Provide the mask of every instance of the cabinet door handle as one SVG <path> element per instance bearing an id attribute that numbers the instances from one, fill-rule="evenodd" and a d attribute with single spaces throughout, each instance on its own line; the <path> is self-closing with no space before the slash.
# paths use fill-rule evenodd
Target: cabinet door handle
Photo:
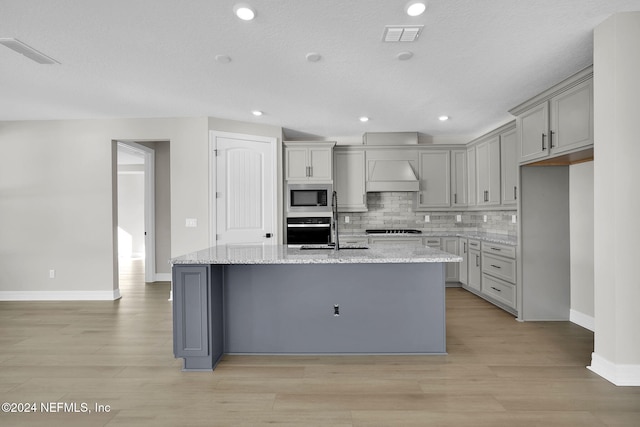
<path id="1" fill-rule="evenodd" d="M 463 242 L 463 253 L 465 253 L 466 255 L 467 251 L 467 243 L 465 242 Z"/>
<path id="2" fill-rule="evenodd" d="M 476 266 L 479 267 L 479 255 L 476 255 Z"/>
<path id="3" fill-rule="evenodd" d="M 423 196 L 421 193 L 419 197 L 420 204 L 424 203 L 423 202 Z"/>
<path id="4" fill-rule="evenodd" d="M 545 137 L 546 137 L 545 133 L 542 133 L 542 149 L 543 151 L 546 150 L 545 141 Z"/>
<path id="5" fill-rule="evenodd" d="M 549 144 L 550 148 L 554 148 L 553 141 L 553 137 L 554 133 L 555 132 L 551 131 L 549 133 Z"/>
<path id="6" fill-rule="evenodd" d="M 457 198 L 457 193 L 454 193 L 454 203 L 456 204 L 458 203 Z"/>
<path id="7" fill-rule="evenodd" d="M 517 186 L 514 186 L 514 200 L 517 200 Z"/>
<path id="8" fill-rule="evenodd" d="M 313 167 L 311 166 L 309 166 L 309 177 L 312 177 L 313 175 Z"/>
<path id="9" fill-rule="evenodd" d="M 362 196 L 363 204 L 367 205 L 366 204 L 366 194 L 363 194 Z"/>

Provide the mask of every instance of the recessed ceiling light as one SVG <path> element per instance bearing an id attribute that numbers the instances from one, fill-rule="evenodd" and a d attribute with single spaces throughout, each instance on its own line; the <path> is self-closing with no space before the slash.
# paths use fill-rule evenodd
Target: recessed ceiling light
<path id="1" fill-rule="evenodd" d="M 313 52 L 312 52 L 310 53 L 309 53 L 305 56 L 308 62 L 317 62 L 321 59 L 321 55 L 317 53 Z"/>
<path id="2" fill-rule="evenodd" d="M 406 5 L 406 12 L 408 15 L 413 17 L 421 15 L 426 9 L 426 4 L 423 2 L 418 2 L 412 1 Z"/>
<path id="3" fill-rule="evenodd" d="M 233 10 L 237 17 L 242 20 L 247 21 L 253 20 L 255 16 L 255 11 L 249 6 L 245 4 L 240 3 L 235 5 Z"/>
<path id="4" fill-rule="evenodd" d="M 408 51 L 405 51 L 398 53 L 397 56 L 396 56 L 398 60 L 408 60 L 412 58 L 413 54 L 412 52 Z"/>
<path id="5" fill-rule="evenodd" d="M 449 116 L 444 115 L 442 115 L 437 118 L 441 121 L 445 121 L 449 120 Z"/>
<path id="6" fill-rule="evenodd" d="M 231 62 L 231 58 L 229 56 L 225 55 L 216 55 L 214 59 L 218 62 L 221 63 L 226 64 L 230 62 Z"/>
<path id="7" fill-rule="evenodd" d="M 369 118 L 365 116 L 363 116 L 358 119 L 362 122 L 368 122 L 369 120 Z"/>
<path id="8" fill-rule="evenodd" d="M 263 112 L 258 110 L 253 110 L 252 113 L 254 116 L 262 116 L 263 114 Z"/>

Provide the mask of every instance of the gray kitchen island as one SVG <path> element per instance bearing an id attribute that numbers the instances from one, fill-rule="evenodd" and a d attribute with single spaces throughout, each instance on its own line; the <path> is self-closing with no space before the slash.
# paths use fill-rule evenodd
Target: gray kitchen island
<path id="1" fill-rule="evenodd" d="M 367 249 L 307 250 L 279 245 L 220 245 L 172 259 L 173 295 L 173 333 L 175 358 L 184 358 L 184 370 L 212 370 L 224 354 L 445 354 L 445 292 L 444 263 L 461 261 L 461 257 L 428 247 L 390 246 L 371 246 Z"/>

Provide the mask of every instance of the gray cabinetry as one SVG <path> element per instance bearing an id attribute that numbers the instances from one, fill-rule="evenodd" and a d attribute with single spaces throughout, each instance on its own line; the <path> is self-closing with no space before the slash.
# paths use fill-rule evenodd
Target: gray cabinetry
<path id="1" fill-rule="evenodd" d="M 392 236 L 390 237 L 369 237 L 369 244 L 386 245 L 398 245 L 421 246 L 422 244 L 422 237 L 400 236 Z"/>
<path id="2" fill-rule="evenodd" d="M 469 259 L 468 240 L 465 238 L 459 238 L 459 249 L 460 253 L 459 253 L 463 260 L 458 264 L 459 270 L 459 281 L 464 285 L 468 285 L 468 271 Z"/>
<path id="3" fill-rule="evenodd" d="M 332 173 L 332 160 L 333 162 L 332 148 L 336 142 L 285 142 L 285 177 L 287 181 L 322 181 L 331 182 L 333 178 Z"/>
<path id="4" fill-rule="evenodd" d="M 479 206 L 500 205 L 500 139 L 498 135 L 480 143 L 476 147 L 476 174 L 477 178 L 476 182 L 477 188 L 476 201 Z"/>
<path id="5" fill-rule="evenodd" d="M 519 157 L 519 163 L 529 163 L 584 149 L 593 146 L 593 68 L 589 67 L 510 111 L 516 116 Z"/>
<path id="6" fill-rule="evenodd" d="M 468 250 L 469 254 L 468 267 L 468 281 L 467 286 L 475 291 L 480 292 L 481 288 L 481 252 L 480 241 L 476 240 L 468 239 Z"/>
<path id="7" fill-rule="evenodd" d="M 477 198 L 476 196 L 477 192 L 476 161 L 476 145 L 472 145 L 467 148 L 467 202 L 468 206 L 476 206 L 477 202 Z"/>
<path id="8" fill-rule="evenodd" d="M 501 167 L 501 184 L 502 198 L 501 202 L 503 206 L 512 205 L 516 205 L 517 200 L 518 178 L 518 171 L 519 165 L 517 157 L 517 145 L 516 130 L 515 129 L 505 132 L 500 135 L 501 144 L 500 149 L 501 159 L 500 163 Z"/>
<path id="9" fill-rule="evenodd" d="M 467 206 L 468 183 L 467 174 L 468 169 L 467 162 L 467 150 L 451 150 L 451 205 L 455 207 Z"/>
<path id="10" fill-rule="evenodd" d="M 491 300 L 511 312 L 515 314 L 516 306 L 516 297 L 517 293 L 516 284 L 516 255 L 514 247 L 492 243 L 482 242 L 482 252 L 482 293 Z"/>
<path id="11" fill-rule="evenodd" d="M 419 152 L 419 174 L 420 188 L 417 205 L 418 208 L 438 208 L 451 206 L 451 191 L 450 150 L 424 150 Z"/>
<path id="12" fill-rule="evenodd" d="M 223 322 L 222 303 L 222 284 L 220 268 L 212 268 L 208 265 L 173 266 L 173 278 L 174 356 L 184 358 L 184 370 L 212 370 L 223 354 L 223 335 L 222 326 Z"/>
<path id="13" fill-rule="evenodd" d="M 338 207 L 341 212 L 356 212 L 367 211 L 365 180 L 365 152 L 361 149 L 340 149 L 338 146 L 334 151 L 334 188 L 338 195 Z"/>
<path id="14" fill-rule="evenodd" d="M 441 240 L 441 249 L 444 251 L 452 254 L 459 255 L 459 248 L 458 243 L 459 241 L 457 237 L 443 237 Z M 445 282 L 459 282 L 459 274 L 458 272 L 459 268 L 458 263 L 446 263 L 445 270 Z"/>

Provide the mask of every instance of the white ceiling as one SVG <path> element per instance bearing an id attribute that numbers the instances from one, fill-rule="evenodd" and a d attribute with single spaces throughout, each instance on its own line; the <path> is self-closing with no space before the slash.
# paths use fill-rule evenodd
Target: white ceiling
<path id="1" fill-rule="evenodd" d="M 415 131 L 438 137 L 477 136 L 511 119 L 506 111 L 592 63 L 593 29 L 614 12 L 640 10 L 640 0 L 429 0 L 426 14 L 413 18 L 403 13 L 407 0 L 242 0 L 256 9 L 256 20 L 246 23 L 233 16 L 234 1 L 226 0 L 0 0 L 0 37 L 15 37 L 59 61 L 61 65 L 40 65 L 0 45 L 0 120 L 209 116 L 281 126 L 290 137 L 359 136 L 368 131 Z M 384 25 L 424 24 L 422 35 L 415 43 L 382 43 Z M 396 54 L 407 49 L 415 55 L 409 61 L 396 60 Z M 313 64 L 304 58 L 309 51 L 321 54 L 321 60 Z M 215 55 L 229 55 L 230 64 L 216 63 Z M 266 113 L 257 119 L 250 112 L 256 108 Z M 442 113 L 452 117 L 448 122 L 437 121 Z M 366 124 L 357 119 L 364 114 L 372 119 Z"/>

